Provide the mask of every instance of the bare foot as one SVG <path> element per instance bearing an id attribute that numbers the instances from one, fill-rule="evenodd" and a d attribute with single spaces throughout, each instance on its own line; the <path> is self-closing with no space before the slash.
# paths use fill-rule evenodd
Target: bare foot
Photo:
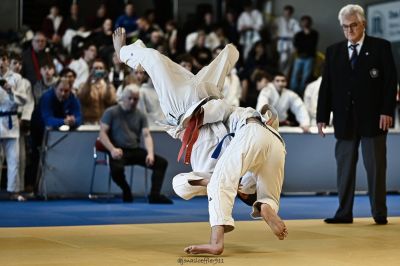
<path id="1" fill-rule="evenodd" d="M 212 244 L 206 244 L 202 245 L 194 245 L 186 247 L 184 250 L 187 254 L 207 254 L 218 255 L 222 254 L 223 250 L 223 246 L 222 245 Z"/>
<path id="2" fill-rule="evenodd" d="M 218 255 L 222 254 L 222 253 L 224 249 L 224 226 L 220 225 L 215 225 L 217 226 L 212 226 L 211 231 L 210 244 L 196 245 L 189 246 L 184 249 L 184 251 L 188 254 L 207 254 Z"/>
<path id="3" fill-rule="evenodd" d="M 261 203 L 261 209 L 260 213 L 263 218 L 270 227 L 273 232 L 277 237 L 278 239 L 283 240 L 288 234 L 288 232 L 285 224 L 272 208 L 267 204 L 263 203 L 262 205 Z"/>
<path id="4" fill-rule="evenodd" d="M 116 53 L 118 57 L 119 60 L 120 58 L 120 50 L 125 44 L 126 46 L 126 33 L 124 28 L 118 27 L 114 32 L 112 36 L 113 36 L 113 45 Z"/>

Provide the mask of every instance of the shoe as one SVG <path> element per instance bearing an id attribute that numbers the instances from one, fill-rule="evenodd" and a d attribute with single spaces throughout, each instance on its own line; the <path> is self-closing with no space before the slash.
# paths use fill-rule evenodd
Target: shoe
<path id="1" fill-rule="evenodd" d="M 123 196 L 123 202 L 126 203 L 132 203 L 133 201 L 133 197 L 131 193 L 124 193 Z"/>
<path id="2" fill-rule="evenodd" d="M 325 223 L 330 224 L 348 224 L 353 223 L 353 218 L 342 218 L 334 217 L 332 218 L 326 218 L 324 221 Z"/>
<path id="3" fill-rule="evenodd" d="M 21 202 L 26 201 L 26 197 L 25 197 L 19 193 L 13 193 L 10 195 L 10 199 L 13 200 L 15 200 L 19 202 Z"/>
<path id="4" fill-rule="evenodd" d="M 382 216 L 380 217 L 374 217 L 375 223 L 378 225 L 386 225 L 388 222 L 387 218 Z"/>
<path id="5" fill-rule="evenodd" d="M 148 196 L 148 200 L 150 204 L 173 204 L 173 201 L 165 196 L 160 194 L 158 195 L 150 195 Z"/>

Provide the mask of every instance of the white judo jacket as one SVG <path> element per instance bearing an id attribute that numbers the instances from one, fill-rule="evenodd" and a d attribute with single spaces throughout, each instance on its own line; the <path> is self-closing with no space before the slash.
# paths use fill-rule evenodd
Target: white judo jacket
<path id="1" fill-rule="evenodd" d="M 21 75 L 10 70 L 8 70 L 4 75 L 0 76 L 0 78 L 6 80 L 7 84 L 11 85 L 11 89 L 10 93 L 0 86 L 0 113 L 14 113 L 11 115 L 4 115 L 0 116 L 0 138 L 18 138 L 20 134 L 19 129 L 19 125 L 17 113 L 18 106 L 21 106 L 25 104 L 27 99 L 27 95 L 23 90 L 22 83 L 22 79 Z"/>
<path id="2" fill-rule="evenodd" d="M 272 83 L 270 83 L 262 89 L 258 97 L 256 109 L 259 110 L 266 104 L 273 106 L 277 110 L 279 119 L 281 121 L 287 120 L 288 116 L 288 110 L 290 109 L 295 116 L 297 120 L 301 127 L 306 127 L 310 125 L 310 119 L 306 108 L 303 102 L 299 96 L 294 92 L 285 88 L 282 91 L 280 95 L 278 91 Z"/>

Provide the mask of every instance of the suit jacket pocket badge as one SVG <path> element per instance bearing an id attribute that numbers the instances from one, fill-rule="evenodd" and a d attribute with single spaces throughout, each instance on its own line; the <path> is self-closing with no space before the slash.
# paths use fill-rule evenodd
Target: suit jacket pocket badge
<path id="1" fill-rule="evenodd" d="M 379 77 L 379 70 L 375 68 L 373 68 L 369 71 L 371 78 L 375 78 Z"/>

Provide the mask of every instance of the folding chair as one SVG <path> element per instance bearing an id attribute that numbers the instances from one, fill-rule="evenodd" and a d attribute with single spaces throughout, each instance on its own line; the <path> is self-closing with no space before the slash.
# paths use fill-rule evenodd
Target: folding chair
<path id="1" fill-rule="evenodd" d="M 94 180 L 96 176 L 96 170 L 98 165 L 102 165 L 107 167 L 109 175 L 108 176 L 108 188 L 106 196 L 107 198 L 111 198 L 112 194 L 111 193 L 111 180 L 112 180 L 110 167 L 109 160 L 109 154 L 107 149 L 102 143 L 98 137 L 93 147 L 93 164 L 91 180 L 89 195 L 88 194 L 89 199 L 94 199 L 99 198 L 99 194 L 94 194 L 93 191 Z M 145 197 L 147 200 L 148 190 L 148 170 L 146 166 L 144 170 L 145 172 L 144 182 L 145 190 Z M 129 165 L 131 166 L 130 173 L 130 186 L 132 190 L 134 171 L 134 165 Z"/>

